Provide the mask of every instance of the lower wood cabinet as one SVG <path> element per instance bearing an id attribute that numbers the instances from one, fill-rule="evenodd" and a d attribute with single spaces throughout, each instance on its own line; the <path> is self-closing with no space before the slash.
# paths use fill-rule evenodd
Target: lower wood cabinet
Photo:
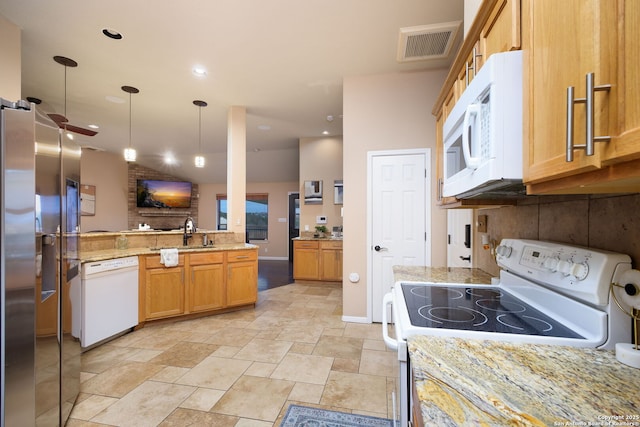
<path id="1" fill-rule="evenodd" d="M 227 306 L 234 306 L 255 303 L 257 299 L 257 280 L 258 276 L 257 257 L 257 251 L 252 250 L 250 251 L 236 251 L 227 254 L 227 296 L 226 300 Z"/>
<path id="2" fill-rule="evenodd" d="M 338 281 L 342 281 L 342 241 L 338 240 L 296 240 L 294 243 L 294 279 L 299 280 Z"/>
<path id="3" fill-rule="evenodd" d="M 145 296 L 143 300 L 145 305 L 144 310 L 145 320 L 149 320 L 183 314 L 185 310 L 184 300 L 185 280 L 185 256 L 180 254 L 178 265 L 174 267 L 167 268 L 159 262 L 159 256 L 150 256 L 146 257 L 146 269 L 144 273 L 144 286 Z"/>
<path id="4" fill-rule="evenodd" d="M 225 306 L 225 286 L 224 253 L 218 252 L 213 253 L 197 253 L 189 254 L 189 277 L 190 281 L 189 292 L 189 301 L 188 308 L 190 312 L 197 312 L 218 309 Z"/>
<path id="5" fill-rule="evenodd" d="M 257 249 L 232 251 L 205 251 L 179 254 L 179 264 L 174 267 L 166 267 L 160 263 L 159 255 L 141 256 L 139 280 L 140 297 L 139 318 L 140 322 L 185 315 L 220 310 L 227 308 L 253 304 L 257 301 Z"/>
<path id="6" fill-rule="evenodd" d="M 313 241 L 295 240 L 294 245 L 293 270 L 294 279 L 299 280 L 319 280 L 319 241 Z"/>
<path id="7" fill-rule="evenodd" d="M 342 281 L 342 241 L 320 241 L 320 280 L 329 281 Z"/>

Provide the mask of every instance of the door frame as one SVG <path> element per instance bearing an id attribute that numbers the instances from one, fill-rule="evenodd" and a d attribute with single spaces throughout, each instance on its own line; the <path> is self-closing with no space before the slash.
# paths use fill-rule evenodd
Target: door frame
<path id="1" fill-rule="evenodd" d="M 295 231 L 295 226 L 294 222 L 295 216 L 295 206 L 292 206 L 292 202 L 296 199 L 300 200 L 299 199 L 299 191 L 291 192 L 291 190 L 288 194 L 288 220 L 287 218 L 288 225 L 288 229 L 287 233 L 288 239 L 288 255 L 287 259 L 291 262 L 293 262 L 293 238 L 299 237 L 300 230 Z"/>
<path id="2" fill-rule="evenodd" d="M 367 234 L 366 238 L 367 246 L 367 323 L 372 323 L 373 303 L 373 253 L 371 249 L 373 244 L 372 240 L 373 230 L 373 199 L 372 195 L 373 187 L 373 161 L 374 157 L 403 155 L 424 155 L 426 168 L 427 168 L 425 180 L 425 229 L 426 233 L 425 244 L 425 265 L 430 266 L 432 257 L 431 250 L 432 242 L 431 221 L 431 183 L 432 179 L 431 148 L 422 148 L 420 149 L 405 149 L 391 150 L 371 151 L 367 152 L 367 212 L 366 216 L 367 226 Z"/>

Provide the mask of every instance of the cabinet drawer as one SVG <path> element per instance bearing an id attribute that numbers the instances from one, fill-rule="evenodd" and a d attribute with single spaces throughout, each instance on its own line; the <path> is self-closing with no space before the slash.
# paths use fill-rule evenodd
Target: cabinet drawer
<path id="1" fill-rule="evenodd" d="M 324 241 L 320 242 L 320 248 L 323 249 L 342 249 L 342 241 Z"/>
<path id="2" fill-rule="evenodd" d="M 236 251 L 229 251 L 227 254 L 227 262 L 235 262 L 252 261 L 257 260 L 257 250 L 240 250 Z"/>
<path id="3" fill-rule="evenodd" d="M 297 241 L 294 241 L 294 248 L 297 249 L 318 249 L 319 245 L 319 241 L 310 241 L 301 240 Z"/>
<path id="4" fill-rule="evenodd" d="M 160 264 L 160 256 L 159 254 L 157 255 L 147 256 L 145 261 L 147 270 L 148 269 L 155 268 L 165 268 L 164 264 Z M 184 256 L 183 254 L 179 254 L 179 258 L 178 265 L 183 267 L 184 263 Z"/>
<path id="5" fill-rule="evenodd" d="M 224 252 L 203 252 L 201 253 L 193 253 L 189 254 L 190 265 L 197 265 L 216 264 L 223 263 L 224 259 Z"/>

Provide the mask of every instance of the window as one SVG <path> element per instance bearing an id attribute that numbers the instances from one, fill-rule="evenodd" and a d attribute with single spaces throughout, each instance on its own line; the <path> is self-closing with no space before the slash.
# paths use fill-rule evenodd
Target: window
<path id="1" fill-rule="evenodd" d="M 246 194 L 246 238 L 249 240 L 267 240 L 268 236 L 268 194 Z M 226 194 L 217 194 L 217 209 L 218 213 L 217 226 L 217 230 L 227 230 L 227 198 Z"/>

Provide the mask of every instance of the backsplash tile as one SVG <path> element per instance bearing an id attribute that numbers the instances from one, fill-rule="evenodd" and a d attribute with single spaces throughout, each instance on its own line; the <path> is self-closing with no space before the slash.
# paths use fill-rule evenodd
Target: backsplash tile
<path id="1" fill-rule="evenodd" d="M 632 259 L 632 267 L 640 270 L 640 194 L 607 196 L 597 195 L 530 197 L 514 206 L 477 210 L 476 215 L 487 215 L 487 235 L 498 243 L 504 238 L 517 238 L 552 241 L 590 247 L 628 254 Z M 484 250 L 480 244 L 474 244 L 475 266 L 493 275 L 499 275 L 499 270 L 489 250 Z"/>

